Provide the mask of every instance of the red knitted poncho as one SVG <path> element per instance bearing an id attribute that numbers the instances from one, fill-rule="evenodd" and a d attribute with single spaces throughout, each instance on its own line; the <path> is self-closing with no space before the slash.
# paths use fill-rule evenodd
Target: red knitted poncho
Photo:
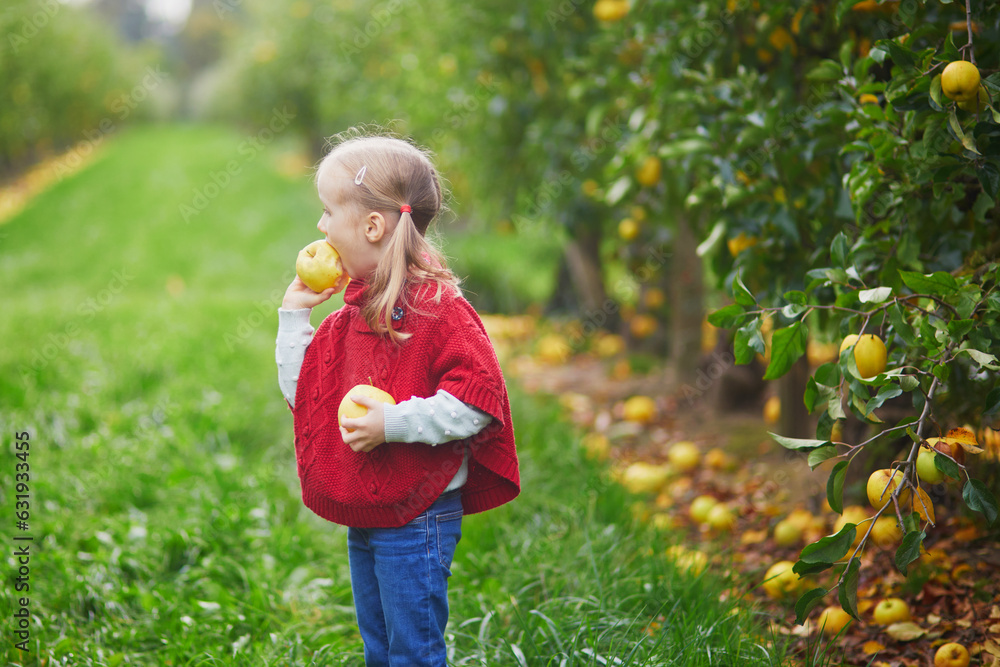
<path id="1" fill-rule="evenodd" d="M 480 319 L 466 299 L 444 288 L 439 302 L 435 302 L 436 285 L 411 288 L 413 308 L 394 310 L 392 327 L 413 334 L 400 345 L 371 331 L 360 312 L 366 284 L 352 280 L 345 292 L 345 305 L 322 321 L 307 349 L 300 373 L 293 408 L 296 457 L 304 505 L 328 521 L 352 527 L 396 527 L 406 524 L 434 502 L 461 466 L 466 446 L 471 450 L 467 480 L 461 493 L 465 514 L 488 510 L 510 501 L 519 494 L 519 471 L 507 392 L 497 358 Z M 397 402 L 415 397 L 432 397 L 439 388 L 494 417 L 488 426 L 473 437 L 433 446 L 421 443 L 385 443 L 366 453 L 354 452 L 342 441 L 336 412 L 344 395 L 357 384 L 371 384 L 390 393 Z"/>

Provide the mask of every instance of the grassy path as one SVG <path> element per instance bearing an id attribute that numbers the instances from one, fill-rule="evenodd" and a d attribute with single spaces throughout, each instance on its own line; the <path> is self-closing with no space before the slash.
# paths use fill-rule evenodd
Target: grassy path
<path id="1" fill-rule="evenodd" d="M 4 445 L 0 463 L 1 532 L 8 555 L 15 535 L 32 537 L 28 593 L 15 593 L 16 563 L 5 558 L 0 608 L 3 665 L 299 665 L 360 664 L 360 640 L 353 620 L 344 529 L 319 519 L 302 506 L 291 451 L 291 418 L 276 386 L 273 345 L 277 308 L 298 249 L 314 238 L 318 207 L 307 175 L 282 175 L 296 146 L 283 138 L 250 156 L 236 131 L 201 126 L 135 129 L 115 140 L 92 166 L 55 186 L 0 228 L 0 281 L 4 286 L 0 339 L 0 418 Z M 661 555 L 672 537 L 632 525 L 627 496 L 580 455 L 575 435 L 558 417 L 558 407 L 511 387 L 525 491 L 515 503 L 466 520 L 452 579 L 451 641 L 455 665 L 783 665 L 782 648 L 760 638 L 755 615 L 717 600 L 725 583 L 711 571 L 700 578 L 680 576 Z M 26 532 L 14 527 L 15 432 L 30 433 L 30 517 Z M 13 649 L 20 596 L 27 596 L 31 615 L 29 652 Z M 340 304 L 333 302 L 313 315 L 313 323 Z"/>

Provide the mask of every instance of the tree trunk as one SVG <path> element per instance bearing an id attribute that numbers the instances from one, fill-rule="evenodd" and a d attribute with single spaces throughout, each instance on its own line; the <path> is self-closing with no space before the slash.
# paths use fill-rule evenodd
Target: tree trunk
<path id="1" fill-rule="evenodd" d="M 696 382 L 701 354 L 702 323 L 704 315 L 704 289 L 701 259 L 696 254 L 697 242 L 688 219 L 682 216 L 677 219 L 677 227 L 673 242 L 673 252 L 670 265 L 670 318 L 670 357 L 678 384 L 689 384 Z"/>
<path id="2" fill-rule="evenodd" d="M 803 355 L 796 361 L 788 372 L 778 380 L 779 385 L 778 392 L 781 407 L 780 426 L 780 435 L 797 438 L 810 438 L 815 437 L 803 399 L 808 379 L 810 375 L 810 369 L 807 356 Z"/>
<path id="3" fill-rule="evenodd" d="M 607 296 L 603 279 L 599 249 L 600 235 L 588 229 L 578 229 L 573 237 L 568 242 L 564 250 L 566 264 L 583 318 L 587 320 L 597 317 L 605 310 Z"/>

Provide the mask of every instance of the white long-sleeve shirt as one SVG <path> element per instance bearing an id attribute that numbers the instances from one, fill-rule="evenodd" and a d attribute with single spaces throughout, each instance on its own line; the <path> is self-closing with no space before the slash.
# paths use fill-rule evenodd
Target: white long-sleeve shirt
<path id="1" fill-rule="evenodd" d="M 431 446 L 469 437 L 479 432 L 493 420 L 488 413 L 462 401 L 444 390 L 438 390 L 434 397 L 412 397 L 395 405 L 384 405 L 384 427 L 387 442 L 421 442 Z M 294 406 L 298 378 L 307 347 L 311 341 L 314 330 L 310 323 L 311 308 L 291 310 L 279 308 L 279 324 L 276 342 L 276 361 L 278 368 L 278 383 L 283 395 L 290 406 Z M 469 451 L 466 447 L 462 465 L 444 491 L 460 488 L 467 481 Z"/>

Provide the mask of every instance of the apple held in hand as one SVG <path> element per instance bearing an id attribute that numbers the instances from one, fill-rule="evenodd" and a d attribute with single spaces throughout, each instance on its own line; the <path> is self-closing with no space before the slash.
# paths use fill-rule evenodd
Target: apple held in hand
<path id="1" fill-rule="evenodd" d="M 365 416 L 368 412 L 368 408 L 353 401 L 351 397 L 360 396 L 366 396 L 377 401 L 393 405 L 397 404 L 393 397 L 385 391 L 370 385 L 363 385 L 357 385 L 349 390 L 342 400 L 338 409 L 338 422 L 340 422 L 345 418 L 359 418 Z M 345 429 L 350 433 L 354 429 Z"/>
<path id="2" fill-rule="evenodd" d="M 312 242 L 299 252 L 296 262 L 296 273 L 305 285 L 315 292 L 319 293 L 332 287 L 338 292 L 345 288 L 349 278 L 344 269 L 339 253 L 328 243 L 323 239 Z"/>

